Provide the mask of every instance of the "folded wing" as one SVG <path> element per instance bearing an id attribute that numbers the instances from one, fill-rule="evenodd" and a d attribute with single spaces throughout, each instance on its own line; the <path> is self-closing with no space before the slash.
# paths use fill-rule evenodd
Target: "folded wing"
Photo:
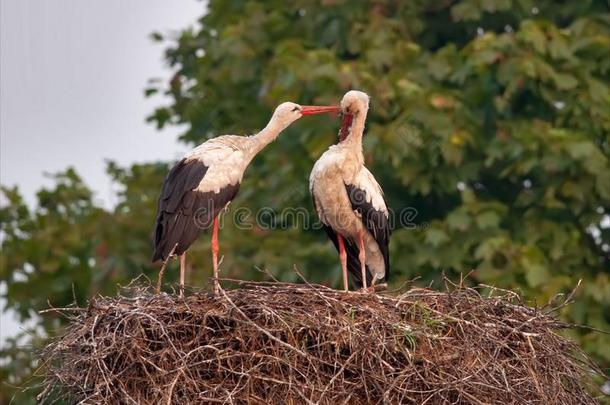
<path id="1" fill-rule="evenodd" d="M 213 220 L 235 196 L 239 188 L 239 183 L 225 186 L 216 192 L 212 191 L 201 192 L 197 189 L 204 179 L 209 168 L 201 160 L 194 158 L 189 159 L 185 158 L 177 163 L 168 174 L 164 182 L 158 204 L 158 213 L 154 236 L 154 247 L 153 262 L 160 259 L 164 260 L 172 254 L 179 255 L 186 251 L 201 233 L 211 227 Z"/>

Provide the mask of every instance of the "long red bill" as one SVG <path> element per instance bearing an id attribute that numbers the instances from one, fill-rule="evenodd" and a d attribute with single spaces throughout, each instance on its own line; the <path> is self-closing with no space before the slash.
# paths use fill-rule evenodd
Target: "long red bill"
<path id="1" fill-rule="evenodd" d="M 302 106 L 301 108 L 301 112 L 303 116 L 307 115 L 311 115 L 325 113 L 337 113 L 341 110 L 339 106 Z"/>

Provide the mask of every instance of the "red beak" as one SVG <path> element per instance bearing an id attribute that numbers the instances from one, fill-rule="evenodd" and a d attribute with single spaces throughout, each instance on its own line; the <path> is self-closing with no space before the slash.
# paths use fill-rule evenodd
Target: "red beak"
<path id="1" fill-rule="evenodd" d="M 307 115 L 311 115 L 325 113 L 336 113 L 340 111 L 340 107 L 338 106 L 303 106 L 302 105 L 301 112 L 303 116 Z"/>

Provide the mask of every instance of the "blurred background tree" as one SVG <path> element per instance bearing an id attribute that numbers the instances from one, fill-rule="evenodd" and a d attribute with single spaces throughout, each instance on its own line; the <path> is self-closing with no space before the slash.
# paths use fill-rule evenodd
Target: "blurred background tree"
<path id="1" fill-rule="evenodd" d="M 347 89 L 363 89 L 372 97 L 365 146 L 366 162 L 385 190 L 387 203 L 397 215 L 391 245 L 392 287 L 416 278 L 419 285 L 471 272 L 468 281 L 518 290 L 532 304 L 544 304 L 557 294 L 570 292 L 582 279 L 574 304 L 561 309 L 562 320 L 610 331 L 610 9 L 604 0 L 565 2 L 519 0 L 405 1 L 227 1 L 211 0 L 197 27 L 167 38 L 160 32 L 151 37 L 167 44 L 166 58 L 176 73 L 166 86 L 152 82 L 145 94 L 168 93 L 173 102 L 154 111 L 148 119 L 157 126 L 188 124 L 181 140 L 191 146 L 224 133 L 250 134 L 264 126 L 276 104 L 288 100 L 304 103 L 336 103 Z M 117 207 L 108 211 L 92 203 L 92 194 L 72 169 L 56 176 L 56 187 L 39 191 L 37 207 L 26 207 L 17 189 L 2 189 L 8 203 L 0 212 L 3 236 L 0 281 L 7 283 L 7 308 L 16 310 L 23 320 L 33 319 L 39 336 L 52 334 L 66 321 L 49 314 L 39 317 L 35 312 L 53 305 L 85 304 L 85 298 L 98 293 L 110 294 L 142 273 L 154 279 L 157 269 L 149 263 L 157 195 L 170 161 L 122 168 L 110 163 L 107 171 L 121 188 Z M 256 268 L 265 268 L 282 280 L 297 281 L 294 264 L 312 281 L 339 286 L 340 273 L 337 255 L 324 233 L 294 219 L 294 208 L 313 212 L 308 191 L 308 176 L 313 163 L 336 138 L 338 123 L 323 116 L 299 120 L 251 164 L 239 196 L 224 219 L 221 244 L 222 276 L 253 279 L 265 278 Z M 28 381 L 36 366 L 31 354 L 20 348 L 17 339 L 3 351 L 0 366 L 2 380 L 18 387 Z M 604 369 L 610 367 L 610 336 L 577 328 L 569 333 Z M 204 286 L 211 274 L 209 243 L 205 236 L 192 248 L 190 283 Z M 236 225 L 231 215 L 243 207 L 251 211 Z M 19 391 L 3 387 L 0 403 Z M 23 401 L 30 400 L 36 389 L 20 394 Z M 168 272 L 167 282 L 176 281 L 175 267 Z"/>

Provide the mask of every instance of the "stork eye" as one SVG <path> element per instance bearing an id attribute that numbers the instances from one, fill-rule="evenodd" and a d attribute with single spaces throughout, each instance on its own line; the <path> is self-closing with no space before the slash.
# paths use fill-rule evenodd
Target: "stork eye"
<path id="1" fill-rule="evenodd" d="M 299 110 L 299 108 L 300 107 L 296 106 L 290 111 L 294 112 Z"/>

